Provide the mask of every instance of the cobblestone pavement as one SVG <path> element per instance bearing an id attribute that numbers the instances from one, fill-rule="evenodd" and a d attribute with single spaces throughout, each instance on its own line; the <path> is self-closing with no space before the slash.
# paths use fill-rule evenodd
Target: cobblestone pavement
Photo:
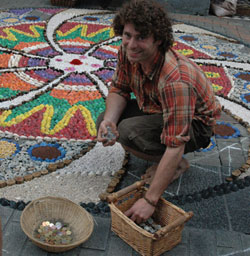
<path id="1" fill-rule="evenodd" d="M 210 195 L 207 199 L 192 202 L 185 200 L 180 196 L 202 191 L 213 186 L 224 182 L 226 177 L 229 176 L 232 170 L 243 165 L 247 160 L 250 141 L 249 134 L 243 126 L 237 121 L 227 114 L 223 114 L 221 121 L 227 122 L 240 130 L 240 137 L 230 139 L 214 138 L 216 146 L 208 152 L 197 152 L 187 156 L 191 164 L 189 172 L 184 174 L 182 178 L 172 184 L 164 195 L 186 211 L 193 210 L 194 216 L 185 226 L 181 243 L 171 251 L 162 255 L 181 256 L 207 256 L 229 256 L 233 255 L 238 256 L 250 256 L 250 215 L 249 217 L 250 207 L 249 201 L 250 195 L 250 186 L 246 187 L 234 192 L 214 196 Z M 59 255 L 66 255 L 79 256 L 84 255 L 91 256 L 106 255 L 111 256 L 122 255 L 126 256 L 138 254 L 111 231 L 110 227 L 112 218 L 95 215 L 95 226 L 94 231 L 90 239 L 79 247 L 66 253 L 62 253 Z M 6 256 L 27 256 L 52 255 L 54 254 L 45 252 L 33 245 L 23 233 L 20 226 L 20 216 L 22 212 L 8 207 L 0 206 L 0 216 L 2 221 L 3 239 L 3 255 Z M 176 22 L 182 22 L 200 27 L 227 36 L 231 37 L 246 45 L 250 46 L 250 30 L 249 21 L 223 18 L 219 18 L 212 16 L 195 16 L 180 14 L 171 14 L 172 19 Z M 131 156 L 128 166 L 128 171 L 119 188 L 124 187 L 138 180 L 142 173 L 151 163 L 137 159 Z M 10 1 L 6 1 L 5 8 Z M 22 0 L 19 7 L 22 7 Z M 41 7 L 40 2 L 37 6 Z M 51 5 L 45 1 L 45 4 Z M 32 5 L 36 1 L 32 1 Z"/>
<path id="2" fill-rule="evenodd" d="M 166 256 L 219 256 L 227 256 L 231 255 L 244 256 L 250 255 L 250 241 L 249 236 L 239 232 L 229 232 L 222 230 L 217 230 L 201 229 L 189 227 L 185 227 L 183 231 L 182 241 L 179 245 L 170 251 L 162 254 Z M 95 217 L 95 225 L 94 232 L 88 241 L 77 248 L 67 252 L 58 254 L 56 255 L 73 256 L 118 256 L 134 256 L 139 255 L 129 246 L 125 243 L 112 232 L 110 230 L 110 218 L 105 218 Z M 22 212 L 13 210 L 13 209 L 0 206 L 1 216 L 3 224 L 3 228 L 4 232 L 3 237 L 3 256 L 50 256 L 55 254 L 45 252 L 32 244 L 22 232 L 19 221 L 21 213 Z"/>

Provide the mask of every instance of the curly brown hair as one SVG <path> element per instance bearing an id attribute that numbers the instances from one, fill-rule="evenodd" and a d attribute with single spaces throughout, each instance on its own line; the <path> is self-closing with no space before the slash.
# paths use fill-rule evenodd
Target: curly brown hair
<path id="1" fill-rule="evenodd" d="M 122 36 L 125 24 L 130 23 L 134 25 L 136 31 L 138 31 L 143 37 L 147 37 L 148 35 L 152 34 L 155 40 L 161 40 L 162 42 L 159 49 L 165 52 L 173 45 L 173 41 L 172 26 L 166 12 L 163 7 L 159 4 L 153 1 L 147 0 L 132 0 L 125 3 L 116 15 L 113 21 L 113 25 L 114 31 L 116 36 Z"/>

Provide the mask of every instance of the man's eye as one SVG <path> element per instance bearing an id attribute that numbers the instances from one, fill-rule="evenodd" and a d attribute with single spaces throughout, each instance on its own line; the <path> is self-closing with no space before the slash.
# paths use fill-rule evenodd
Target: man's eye
<path id="1" fill-rule="evenodd" d="M 146 37 L 144 36 L 140 36 L 139 35 L 138 40 L 143 41 L 141 40 L 145 40 Z"/>
<path id="2" fill-rule="evenodd" d="M 130 38 L 131 36 L 130 35 L 125 33 L 125 34 L 122 35 L 126 37 L 126 38 Z"/>

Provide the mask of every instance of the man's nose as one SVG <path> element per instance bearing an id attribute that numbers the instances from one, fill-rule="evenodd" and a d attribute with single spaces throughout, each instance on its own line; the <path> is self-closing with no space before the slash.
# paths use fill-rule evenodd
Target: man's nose
<path id="1" fill-rule="evenodd" d="M 137 44 L 136 39 L 135 38 L 131 38 L 128 43 L 128 47 L 131 48 L 136 48 Z"/>

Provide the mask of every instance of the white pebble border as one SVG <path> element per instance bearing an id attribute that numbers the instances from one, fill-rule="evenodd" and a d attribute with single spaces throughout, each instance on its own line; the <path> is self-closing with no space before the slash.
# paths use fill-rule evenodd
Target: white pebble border
<path id="1" fill-rule="evenodd" d="M 61 176 L 66 174 L 70 174 L 75 173 L 84 176 L 88 175 L 89 176 L 98 176 L 100 175 L 105 176 L 109 176 L 113 174 L 122 167 L 123 160 L 125 156 L 125 151 L 119 143 L 116 143 L 112 146 L 104 147 L 101 143 L 97 142 L 93 149 L 88 152 L 81 158 L 73 161 L 70 165 L 62 169 L 59 169 L 56 173 Z"/>
<path id="2" fill-rule="evenodd" d="M 71 164 L 64 168 L 60 169 L 53 173 L 29 181 L 22 184 L 1 188 L 1 197 L 16 201 L 21 200 L 27 202 L 41 197 L 48 196 L 64 197 L 77 203 L 84 202 L 99 202 L 99 194 L 105 192 L 111 180 L 111 175 L 122 167 L 123 160 L 125 156 L 125 152 L 119 143 L 117 143 L 113 146 L 109 147 L 103 147 L 101 143 L 96 143 L 95 147 L 79 159 L 73 161 Z"/>
<path id="3" fill-rule="evenodd" d="M 62 197 L 66 198 L 76 203 L 85 202 L 95 202 L 95 203 L 99 201 L 99 194 L 103 193 L 106 190 L 111 178 L 108 176 L 84 176 L 74 173 L 66 175 L 59 175 L 55 172 L 50 174 L 37 178 L 25 183 L 17 185 L 1 188 L 1 197 L 5 198 L 9 200 L 17 201 L 22 200 L 25 202 L 31 201 L 41 197 L 49 196 Z"/>
<path id="4" fill-rule="evenodd" d="M 217 98 L 221 104 L 221 105 L 225 107 L 225 109 L 226 109 L 230 110 L 232 114 L 237 116 L 243 119 L 243 121 L 248 122 L 250 122 L 250 111 L 238 104 L 228 100 L 222 97 L 217 96 Z"/>

